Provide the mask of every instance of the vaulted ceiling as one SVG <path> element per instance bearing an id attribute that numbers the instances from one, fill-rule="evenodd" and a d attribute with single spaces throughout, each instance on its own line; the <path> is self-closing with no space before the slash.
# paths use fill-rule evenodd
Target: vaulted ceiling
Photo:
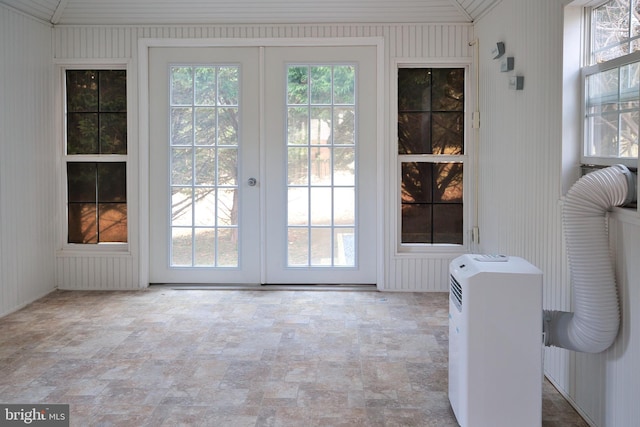
<path id="1" fill-rule="evenodd" d="M 409 22 L 432 23 L 451 23 L 474 22 L 500 0 L 0 0 L 1 3 L 42 20 L 56 24 L 82 25 L 135 24 L 213 24 L 328 23 L 405 23 Z"/>

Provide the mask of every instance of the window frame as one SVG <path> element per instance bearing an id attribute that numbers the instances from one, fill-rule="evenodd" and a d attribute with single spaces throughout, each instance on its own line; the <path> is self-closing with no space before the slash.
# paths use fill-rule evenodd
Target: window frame
<path id="1" fill-rule="evenodd" d="M 471 81 L 471 63 L 467 60 L 452 59 L 451 61 L 411 61 L 396 60 L 393 66 L 391 88 L 391 116 L 393 120 L 391 128 L 392 138 L 392 157 L 395 161 L 392 166 L 393 187 L 392 192 L 394 210 L 393 213 L 395 254 L 400 256 L 420 254 L 437 257 L 441 255 L 448 256 L 468 252 L 471 242 L 471 213 L 473 200 L 470 182 L 475 172 L 471 161 L 474 151 L 471 145 L 472 125 L 470 118 L 472 102 Z M 398 132 L 397 128 L 398 112 L 398 70 L 402 68 L 464 68 L 465 89 L 464 112 L 464 135 L 463 140 L 464 154 L 459 155 L 437 154 L 398 154 Z M 463 209 L 462 244 L 444 243 L 402 243 L 402 204 L 401 195 L 402 173 L 402 164 L 407 162 L 446 163 L 450 162 L 461 163 L 463 167 L 463 196 L 462 201 Z"/>
<path id="2" fill-rule="evenodd" d="M 59 253 L 69 255 L 93 253 L 100 254 L 130 255 L 130 247 L 133 234 L 132 229 L 132 202 L 133 198 L 132 187 L 133 176 L 132 163 L 132 107 L 132 81 L 131 68 L 129 62 L 117 61 L 102 61 L 98 62 L 86 61 L 58 63 L 58 83 L 56 87 L 59 92 L 56 122 L 58 127 L 59 142 L 57 145 L 59 170 L 58 179 L 58 199 L 61 206 L 58 210 L 59 222 Z M 66 74 L 67 70 L 122 70 L 126 72 L 127 144 L 127 154 L 67 154 L 67 110 L 66 87 Z M 72 243 L 68 243 L 68 189 L 67 164 L 73 162 L 101 163 L 120 162 L 125 163 L 127 200 L 127 242 Z"/>
<path id="3" fill-rule="evenodd" d="M 592 166 L 603 167 L 621 164 L 634 169 L 638 169 L 639 158 L 590 156 L 586 155 L 589 142 L 589 124 L 587 115 L 588 111 L 587 106 L 588 101 L 587 80 L 590 76 L 603 72 L 621 68 L 627 65 L 635 63 L 640 63 L 640 51 L 633 52 L 604 62 L 591 64 L 593 45 L 592 24 L 593 10 L 607 3 L 610 0 L 604 0 L 594 4 L 588 5 L 583 8 L 583 36 L 582 40 L 583 54 L 582 64 L 580 68 L 580 76 L 581 94 L 580 98 L 581 106 L 581 138 L 579 159 L 583 166 Z M 620 87 L 620 83 L 618 83 L 618 94 Z M 640 112 L 640 105 L 638 109 Z"/>

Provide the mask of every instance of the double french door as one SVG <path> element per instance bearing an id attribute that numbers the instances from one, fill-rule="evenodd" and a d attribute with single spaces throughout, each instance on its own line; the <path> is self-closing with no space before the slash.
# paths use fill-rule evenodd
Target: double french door
<path id="1" fill-rule="evenodd" d="M 150 220 L 149 274 L 151 283 L 376 283 L 376 116 L 377 112 L 376 51 L 374 47 L 247 47 L 149 48 Z"/>

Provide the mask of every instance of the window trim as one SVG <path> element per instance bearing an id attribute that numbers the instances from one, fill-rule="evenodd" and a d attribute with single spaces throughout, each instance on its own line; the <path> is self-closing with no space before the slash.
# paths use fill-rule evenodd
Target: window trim
<path id="1" fill-rule="evenodd" d="M 414 256 L 418 254 L 428 257 L 447 256 L 468 252 L 471 244 L 472 206 L 475 202 L 472 193 L 471 182 L 475 173 L 475 169 L 472 164 L 474 149 L 471 143 L 473 131 L 471 117 L 472 100 L 471 81 L 472 62 L 468 58 L 454 59 L 449 60 L 437 59 L 430 60 L 396 59 L 393 63 L 390 77 L 391 83 L 390 111 L 392 122 L 390 129 L 391 142 L 390 146 L 392 159 L 390 174 L 392 178 L 392 187 L 390 191 L 393 209 L 390 213 L 390 222 L 392 229 L 394 252 L 394 256 Z M 463 68 L 465 76 L 464 131 L 464 155 L 413 154 L 399 154 L 397 125 L 398 113 L 398 72 L 399 68 Z M 463 185 L 463 244 L 437 243 L 433 244 L 421 243 L 402 243 L 402 217 L 401 212 L 402 206 L 400 194 L 401 174 L 401 163 L 414 161 L 435 163 L 446 162 L 462 163 L 464 172 Z"/>
<path id="2" fill-rule="evenodd" d="M 132 212 L 133 202 L 132 183 L 134 176 L 132 149 L 133 124 L 132 113 L 134 107 L 132 102 L 133 88 L 131 65 L 128 61 L 116 60 L 118 61 L 85 61 L 57 62 L 58 82 L 56 86 L 57 95 L 56 121 L 58 140 L 57 146 L 58 180 L 58 194 L 57 198 L 59 205 L 57 211 L 59 230 L 57 238 L 58 244 L 58 255 L 71 256 L 94 254 L 104 254 L 126 256 L 131 256 L 131 244 L 134 233 L 132 227 Z M 127 123 L 127 154 L 74 154 L 70 155 L 66 153 L 66 70 L 122 70 L 126 71 Z M 73 161 L 92 162 L 126 162 L 127 214 L 127 242 L 108 242 L 85 244 L 68 242 L 68 201 L 66 164 Z"/>

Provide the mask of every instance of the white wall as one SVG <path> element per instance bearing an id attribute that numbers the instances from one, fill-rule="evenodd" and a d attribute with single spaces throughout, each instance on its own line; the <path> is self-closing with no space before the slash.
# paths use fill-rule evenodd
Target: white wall
<path id="1" fill-rule="evenodd" d="M 359 25 L 340 24 L 336 25 L 294 25 L 210 26 L 95 26 L 91 27 L 71 26 L 57 26 L 54 31 L 54 54 L 56 63 L 113 60 L 122 60 L 130 63 L 129 74 L 138 72 L 138 39 L 143 38 L 331 38 L 354 37 L 383 37 L 385 46 L 385 74 L 389 76 L 389 67 L 397 60 L 428 59 L 438 63 L 444 60 L 471 61 L 473 51 L 467 43 L 473 38 L 473 27 L 468 24 L 444 25 L 385 25 L 375 24 Z M 384 157 L 384 188 L 385 198 L 384 225 L 385 268 L 384 289 L 408 291 L 446 291 L 448 287 L 448 265 L 452 255 L 444 256 L 396 255 L 394 237 L 395 224 L 389 223 L 396 218 L 396 203 L 388 198 L 395 181 L 389 175 L 389 170 L 395 167 L 395 154 L 391 140 L 395 131 L 396 117 L 388 117 L 390 110 L 386 107 L 387 127 Z M 122 256 L 84 255 L 59 253 L 57 260 L 57 283 L 60 288 L 71 289 L 130 289 L 146 285 L 140 282 L 140 265 L 145 243 L 141 241 L 142 251 L 138 247 L 137 232 L 132 238 L 132 249 L 129 255 Z M 129 132 L 129 148 L 137 162 L 144 162 L 145 153 L 137 153 L 136 128 Z M 147 218 L 130 217 L 129 226 L 136 230 L 138 222 L 144 226 Z M 389 94 L 389 82 L 385 81 L 385 106 L 396 99 Z M 138 188 L 136 180 L 134 191 Z"/>
<path id="2" fill-rule="evenodd" d="M 505 253 L 524 257 L 544 271 L 544 308 L 571 311 L 571 289 L 561 225 L 561 197 L 573 177 L 577 176 L 578 166 L 575 154 L 577 132 L 571 130 L 580 126 L 579 117 L 572 113 L 580 104 L 575 102 L 575 87 L 563 80 L 563 2 L 556 0 L 504 0 L 475 25 L 480 44 L 480 210 L 479 221 L 482 251 Z M 637 398 L 640 394 L 640 338 L 638 332 L 640 305 L 640 290 L 637 285 L 640 269 L 636 260 L 640 257 L 640 217 L 636 211 L 613 214 L 611 221 L 611 246 L 615 254 L 623 318 L 620 336 L 612 348 L 598 355 L 580 354 L 557 348 L 546 348 L 545 353 L 545 370 L 547 375 L 566 395 L 592 425 L 605 427 L 637 425 L 640 414 Z M 510 73 L 500 73 L 498 60 L 492 60 L 490 53 L 492 44 L 499 41 L 506 43 L 506 55 L 515 57 L 515 71 Z M 523 91 L 508 90 L 508 77 L 517 74 L 525 76 Z M 567 97 L 563 111 L 563 87 L 568 87 Z"/>
<path id="3" fill-rule="evenodd" d="M 50 26 L 0 5 L 0 123 L 0 315 L 16 310 L 54 289 L 54 241 L 55 207 L 53 178 L 55 174 L 55 139 L 52 133 L 53 118 L 52 109 L 52 65 L 51 42 L 52 30 Z"/>

